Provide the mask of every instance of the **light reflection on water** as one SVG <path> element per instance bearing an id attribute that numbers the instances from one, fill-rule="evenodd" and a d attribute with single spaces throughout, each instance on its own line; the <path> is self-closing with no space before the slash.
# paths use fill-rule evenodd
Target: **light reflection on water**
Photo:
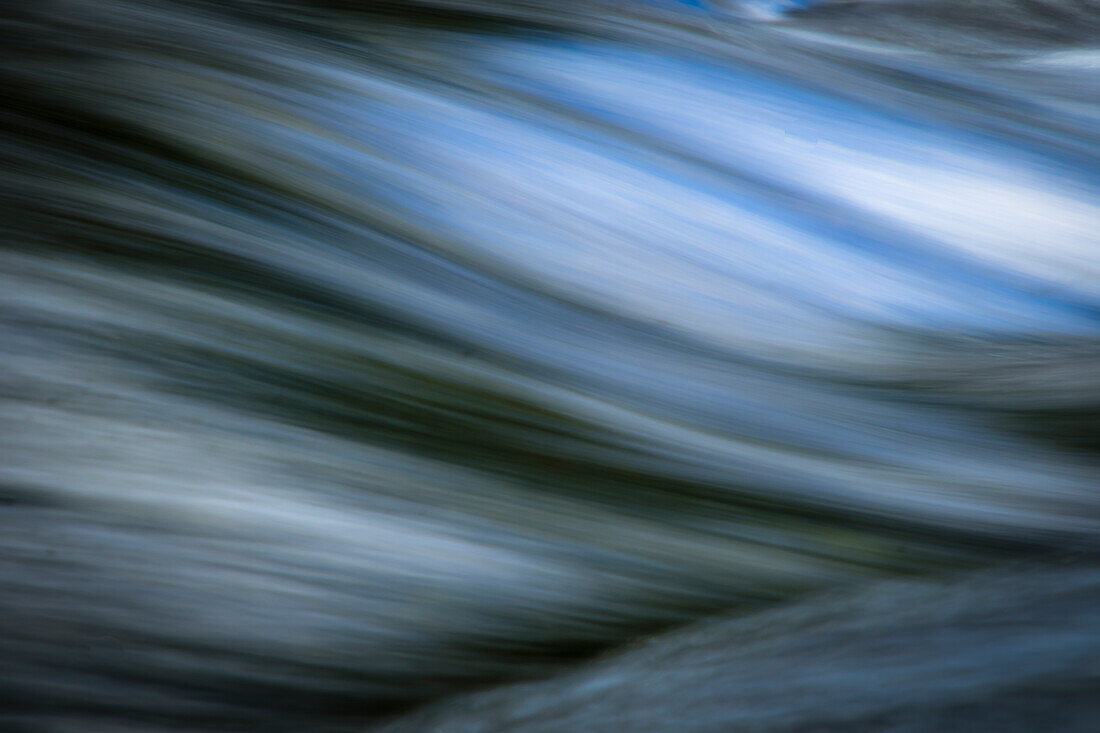
<path id="1" fill-rule="evenodd" d="M 17 91 L 3 149 L 10 235 L 0 257 L 3 322 L 3 595 L 8 605 L 0 651 L 13 662 L 0 681 L 20 722 L 66 715 L 290 727 L 348 714 L 364 717 L 475 683 L 530 675 L 653 628 L 885 577 L 947 571 L 1091 543 L 1095 533 L 1100 261 L 1095 68 L 1065 61 L 1066 49 L 973 46 L 920 48 L 870 44 L 808 12 L 761 25 L 712 6 L 679 12 L 657 4 L 495 6 L 498 16 L 359 13 L 304 15 L 242 3 L 220 9 L 74 2 L 64 18 L 31 8 L 1 72 Z"/>

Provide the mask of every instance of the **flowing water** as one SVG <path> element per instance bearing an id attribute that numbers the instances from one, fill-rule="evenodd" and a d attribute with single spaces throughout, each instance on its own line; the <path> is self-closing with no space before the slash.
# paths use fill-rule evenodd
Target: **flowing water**
<path id="1" fill-rule="evenodd" d="M 905 579 L 1093 550 L 1100 519 L 1100 4 L 1087 0 L 866 0 L 858 3 L 487 0 L 300 4 L 278 0 L 26 0 L 3 10 L 0 125 L 0 723 L 32 730 L 355 730 L 397 711 L 469 688 L 554 674 L 603 649 L 716 613 L 741 615 L 800 598 L 812 617 L 818 594 L 883 581 L 880 637 L 911 645 Z M 1028 658 L 1095 682 L 1096 669 L 1068 650 L 1100 635 L 1097 583 L 1052 572 L 1019 583 L 1072 598 L 1081 634 L 1060 647 L 1043 628 L 960 659 L 994 678 Z M 806 670 L 806 625 L 792 622 L 787 644 L 767 650 Z M 1012 603 L 976 580 L 974 613 L 995 615 Z M 848 689 L 864 688 L 874 651 L 855 649 Z M 737 675 L 722 683 L 751 697 Z"/>

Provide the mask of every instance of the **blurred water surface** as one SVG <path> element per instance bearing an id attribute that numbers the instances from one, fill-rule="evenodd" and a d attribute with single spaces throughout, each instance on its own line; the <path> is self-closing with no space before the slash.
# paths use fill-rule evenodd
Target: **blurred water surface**
<path id="1" fill-rule="evenodd" d="M 478 684 L 543 675 L 579 657 L 669 625 L 880 579 L 949 572 L 1093 546 L 1099 525 L 1100 319 L 1100 7 L 1091 2 L 554 2 L 219 3 L 58 0 L 18 3 L 3 18 L 3 247 L 0 251 L 0 656 L 0 719 L 36 730 L 310 729 L 361 721 Z"/>

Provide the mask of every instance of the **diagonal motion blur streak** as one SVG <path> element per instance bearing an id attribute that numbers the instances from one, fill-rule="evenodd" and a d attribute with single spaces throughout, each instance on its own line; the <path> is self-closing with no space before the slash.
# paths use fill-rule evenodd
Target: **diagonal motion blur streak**
<path id="1" fill-rule="evenodd" d="M 959 571 L 1093 547 L 1099 526 L 1100 429 L 1100 10 L 1095 3 L 1015 0 L 868 2 L 284 2 L 280 0 L 27 0 L 2 11 L 0 164 L 0 723 L 35 730 L 332 730 L 488 682 L 526 680 L 657 629 L 866 583 Z M 999 585 L 973 607 L 1014 615 Z M 1042 641 L 1004 637 L 1006 660 Z M 984 680 L 980 644 L 966 667 Z"/>

